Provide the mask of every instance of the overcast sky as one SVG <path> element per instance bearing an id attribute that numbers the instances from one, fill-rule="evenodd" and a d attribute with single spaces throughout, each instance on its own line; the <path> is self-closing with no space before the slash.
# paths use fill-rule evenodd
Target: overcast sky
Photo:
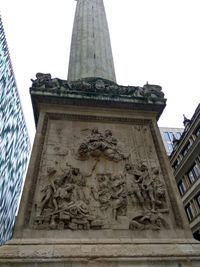
<path id="1" fill-rule="evenodd" d="M 199 103 L 200 95 L 200 85 L 199 81 L 200 71 L 200 0 L 104 0 L 108 20 L 114 59 L 117 83 L 123 85 L 143 86 L 147 81 L 151 84 L 161 85 L 167 99 L 167 105 L 159 121 L 159 126 L 174 127 L 183 127 L 183 113 L 190 119 Z M 0 9 L 16 80 L 31 140 L 32 142 L 35 133 L 35 129 L 29 91 L 31 84 L 30 78 L 35 78 L 37 72 L 51 73 L 53 77 L 67 79 L 68 65 L 71 37 L 76 1 L 70 0 L 0 0 Z"/>

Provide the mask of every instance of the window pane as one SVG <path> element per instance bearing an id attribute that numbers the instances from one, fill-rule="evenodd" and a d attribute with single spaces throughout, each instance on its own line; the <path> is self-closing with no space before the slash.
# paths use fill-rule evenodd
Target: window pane
<path id="1" fill-rule="evenodd" d="M 196 196 L 196 200 L 199 207 L 200 209 L 200 194 Z"/>
<path id="2" fill-rule="evenodd" d="M 197 137 L 200 135 L 200 126 L 196 129 L 195 134 Z"/>
<path id="3" fill-rule="evenodd" d="M 169 153 L 170 152 L 174 151 L 173 150 L 173 145 L 169 143 L 168 144 Z"/>
<path id="4" fill-rule="evenodd" d="M 166 141 L 171 141 L 170 138 L 170 137 L 168 132 L 164 132 L 164 136 Z"/>
<path id="5" fill-rule="evenodd" d="M 194 175 L 192 170 L 188 173 L 188 177 L 190 181 L 190 183 L 194 183 L 196 179 Z"/>
<path id="6" fill-rule="evenodd" d="M 170 140 L 171 141 L 173 141 L 173 132 L 169 132 Z"/>
<path id="7" fill-rule="evenodd" d="M 176 138 L 179 140 L 181 136 L 181 132 L 176 132 Z"/>
<path id="8" fill-rule="evenodd" d="M 188 142 L 185 146 L 181 152 L 182 155 L 185 156 L 189 150 L 192 145 L 192 142 Z"/>
<path id="9" fill-rule="evenodd" d="M 198 178 L 199 174 L 200 176 L 200 171 L 196 163 L 194 166 L 194 172 L 197 178 Z"/>
<path id="10" fill-rule="evenodd" d="M 178 184 L 179 191 L 182 196 L 185 192 L 186 190 L 186 188 L 185 184 L 183 180 L 181 180 Z"/>
<path id="11" fill-rule="evenodd" d="M 194 217 L 193 211 L 190 203 L 189 205 L 187 205 L 185 209 L 186 211 L 187 216 L 189 221 L 193 221 L 192 220 Z"/>
<path id="12" fill-rule="evenodd" d="M 200 175 L 200 171 L 197 165 L 195 163 L 195 166 L 194 164 L 188 173 L 188 177 L 191 183 L 193 183 L 197 180 Z"/>

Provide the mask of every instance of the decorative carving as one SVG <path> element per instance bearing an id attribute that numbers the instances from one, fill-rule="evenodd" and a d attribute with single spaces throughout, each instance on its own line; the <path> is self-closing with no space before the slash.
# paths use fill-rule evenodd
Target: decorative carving
<path id="1" fill-rule="evenodd" d="M 152 85 L 148 84 L 148 81 L 147 84 L 143 86 L 143 90 L 142 95 L 146 97 L 159 98 L 164 98 L 164 93 L 162 91 L 162 87 L 157 85 Z"/>
<path id="2" fill-rule="evenodd" d="M 97 183 L 97 190 L 94 188 L 92 188 L 92 192 L 95 200 L 99 201 L 100 205 L 100 208 L 102 212 L 106 212 L 110 207 L 110 209 L 112 213 L 112 219 L 116 220 L 118 216 L 126 216 L 127 206 L 127 194 L 125 185 L 126 185 L 124 178 L 122 175 L 116 175 L 112 176 L 110 173 L 98 173 L 96 177 Z"/>
<path id="3" fill-rule="evenodd" d="M 132 230 L 149 230 L 147 229 L 154 230 L 159 230 L 163 227 L 167 229 L 170 227 L 164 218 L 161 213 L 157 212 L 146 212 L 145 214 L 134 217 L 130 223 L 129 228 Z"/>
<path id="4" fill-rule="evenodd" d="M 138 201 L 141 204 L 144 209 L 149 210 L 149 209 L 153 212 L 154 212 L 158 209 L 164 208 L 162 207 L 165 206 L 165 190 L 164 185 L 160 180 L 159 174 L 159 170 L 158 169 L 154 167 L 149 170 L 145 164 L 136 165 L 130 164 L 126 164 L 125 167 L 125 172 L 126 180 L 129 180 L 130 185 L 128 193 L 134 203 Z M 135 198 L 132 197 L 135 196 Z"/>
<path id="5" fill-rule="evenodd" d="M 38 201 L 36 215 L 37 214 L 35 222 L 36 226 L 42 228 L 47 227 L 53 229 L 67 228 L 75 230 L 76 229 L 88 229 L 91 227 L 91 223 L 97 227 L 97 217 L 93 215 L 90 209 L 89 202 L 86 192 L 87 191 L 86 184 L 86 177 L 89 177 L 93 174 L 83 175 L 78 168 L 75 168 L 69 165 L 69 171 L 62 175 L 63 176 L 56 177 L 56 170 L 52 169 L 51 168 L 47 170 L 47 174 L 49 182 L 41 191 L 42 198 L 39 203 Z M 103 223 L 98 220 L 98 224 L 99 226 Z M 92 173 L 94 171 L 96 162 L 92 169 Z"/>
<path id="6" fill-rule="evenodd" d="M 103 156 L 107 159 L 116 162 L 127 159 L 128 157 L 121 149 L 116 138 L 114 138 L 111 131 L 106 129 L 103 135 L 97 128 L 93 128 L 88 136 L 83 140 L 82 141 L 78 149 L 77 154 L 78 159 L 83 160 L 87 160 L 91 157 L 100 158 L 98 157 Z"/>
<path id="7" fill-rule="evenodd" d="M 105 229 L 158 230 L 168 227 L 167 216 L 168 212 L 165 185 L 162 181 L 162 175 L 158 167 L 151 161 L 140 162 L 131 160 L 133 156 L 133 152 L 124 152 L 125 149 L 110 129 L 100 131 L 97 127 L 82 129 L 79 136 L 74 136 L 74 141 L 69 144 L 63 138 L 67 132 L 64 128 L 60 128 L 60 123 L 58 128 L 54 127 L 54 134 L 60 135 L 60 139 L 58 143 L 52 143 L 48 150 L 51 156 L 55 155 L 60 157 L 49 160 L 46 164 L 52 167 L 45 167 L 47 171 L 40 179 L 40 187 L 39 187 L 34 220 L 34 227 L 41 229 L 70 229 L 74 230 L 99 229 Z M 141 135 L 148 133 L 147 128 L 138 126 L 134 130 L 136 134 Z M 67 144 L 67 147 L 61 148 L 60 144 Z M 68 153 L 63 153 L 64 149 Z M 59 146 L 62 151 L 59 151 Z"/>
<path id="8" fill-rule="evenodd" d="M 164 99 L 164 94 L 161 87 L 157 85 L 153 85 L 147 84 L 142 87 L 136 86 L 122 86 L 110 81 L 104 79 L 96 78 L 86 78 L 81 80 L 70 82 L 56 78 L 52 79 L 50 74 L 37 73 L 35 80 L 31 79 L 32 83 L 32 88 L 39 90 L 46 91 L 43 89 L 47 88 L 49 92 L 50 91 L 67 94 L 90 95 L 97 95 L 113 97 L 138 98 L 152 98 L 157 99 L 155 98 Z"/>
<path id="9" fill-rule="evenodd" d="M 48 88 L 50 90 L 63 90 L 63 88 L 70 88 L 70 84 L 67 81 L 56 78 L 51 79 L 51 74 L 47 73 L 47 74 L 42 73 L 38 73 L 36 74 L 36 78 L 35 80 L 31 79 L 32 83 L 32 87 L 35 88 L 45 90 L 43 89 Z"/>

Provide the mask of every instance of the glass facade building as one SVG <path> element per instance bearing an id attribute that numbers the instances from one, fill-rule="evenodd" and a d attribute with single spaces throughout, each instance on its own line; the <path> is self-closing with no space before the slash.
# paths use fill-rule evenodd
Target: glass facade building
<path id="1" fill-rule="evenodd" d="M 184 130 L 184 128 L 175 128 L 163 127 L 159 127 L 160 131 L 165 148 L 168 156 L 171 154 L 174 148 L 173 142 L 174 138 L 178 140 L 179 140 Z"/>
<path id="2" fill-rule="evenodd" d="M 0 245 L 4 244 L 7 240 L 11 238 L 16 215 L 16 212 L 24 178 L 29 157 L 31 147 L 28 133 L 23 113 L 19 96 L 13 71 L 6 40 L 1 17 L 0 18 Z"/>

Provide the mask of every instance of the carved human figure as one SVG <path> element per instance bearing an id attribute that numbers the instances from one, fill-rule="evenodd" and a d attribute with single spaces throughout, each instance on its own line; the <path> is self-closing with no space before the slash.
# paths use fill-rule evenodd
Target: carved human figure
<path id="1" fill-rule="evenodd" d="M 106 130 L 103 135 L 98 129 L 99 128 L 93 128 L 91 131 L 90 135 L 87 136 L 80 145 L 78 149 L 78 158 L 82 160 L 85 160 L 89 158 L 89 156 L 95 157 L 98 158 L 101 156 L 103 156 L 109 160 L 111 160 L 117 162 L 127 158 L 128 156 L 123 153 L 119 148 L 117 139 L 113 137 L 112 133 L 110 130 Z"/>
<path id="2" fill-rule="evenodd" d="M 96 189 L 93 187 L 91 188 L 93 196 L 95 200 L 100 202 L 100 209 L 103 210 L 107 210 L 111 203 L 110 202 L 111 197 L 110 184 L 110 178 L 111 174 L 107 173 L 99 173 L 96 175 L 97 185 L 97 189 Z"/>
<path id="3" fill-rule="evenodd" d="M 125 181 L 123 176 L 121 175 L 115 175 L 112 177 L 111 175 L 111 197 L 113 201 L 113 218 L 117 220 L 117 216 L 124 216 L 126 215 L 127 207 L 127 194 L 125 186 Z"/>
<path id="4" fill-rule="evenodd" d="M 88 188 L 87 189 L 86 183 L 86 179 L 89 177 L 91 177 L 95 169 L 98 162 L 98 160 L 96 160 L 94 164 L 90 173 L 88 174 L 84 174 L 79 170 L 81 169 L 72 167 L 71 168 L 69 173 L 70 181 L 74 186 L 74 193 L 73 195 L 74 201 L 80 201 L 80 200 L 86 203 L 89 203 L 89 197 L 87 193 L 86 192 Z"/>
<path id="5" fill-rule="evenodd" d="M 52 183 L 48 184 L 42 189 L 41 190 L 41 196 L 40 200 L 37 204 L 37 216 L 40 216 L 43 211 L 45 206 L 49 204 L 52 205 L 51 200 L 51 198 L 53 194 L 54 190 L 51 184 Z M 47 168 L 47 177 L 48 181 L 52 181 L 55 176 L 56 172 L 56 170 L 50 167 L 51 168 Z"/>
<path id="6" fill-rule="evenodd" d="M 150 175 L 147 166 L 144 164 L 142 164 L 140 168 L 141 173 L 142 181 L 142 186 L 141 184 L 142 189 L 142 193 L 145 199 L 145 200 L 149 200 L 150 202 L 151 207 L 152 211 L 155 211 L 155 203 L 156 205 L 154 190 L 154 181 Z"/>
<path id="7" fill-rule="evenodd" d="M 136 217 L 132 219 L 130 223 L 129 228 L 133 230 L 137 229 L 140 230 L 148 229 L 155 230 L 160 230 L 162 227 L 167 229 L 169 228 L 168 224 L 160 212 L 155 212 L 149 211 L 151 212 L 147 212 L 143 215 L 136 216 Z"/>
<path id="8" fill-rule="evenodd" d="M 153 167 L 151 172 L 152 174 L 152 179 L 154 183 L 154 189 L 155 201 L 156 205 L 160 206 L 164 204 L 165 196 L 165 189 L 164 185 L 161 181 L 159 175 L 160 177 L 159 169 L 155 167 Z"/>
<path id="9" fill-rule="evenodd" d="M 36 87 L 40 88 L 42 87 L 44 88 L 48 86 L 51 81 L 51 74 L 47 73 L 47 74 L 42 73 L 38 73 L 36 74 L 36 78 L 35 80 L 31 79 L 33 83 L 32 82 L 32 87 Z"/>
<path id="10" fill-rule="evenodd" d="M 62 207 L 63 203 L 67 203 L 68 204 L 72 202 L 74 190 L 74 185 L 72 184 L 68 184 L 63 187 L 59 187 L 56 191 L 53 197 L 54 197 L 54 199 L 55 211 L 56 211 L 60 209 L 62 209 Z"/>
<path id="11" fill-rule="evenodd" d="M 126 158 L 120 150 L 118 146 L 118 142 L 116 138 L 114 138 L 112 132 L 110 130 L 106 130 L 104 135 L 104 139 L 102 144 L 103 152 L 104 150 L 104 155 L 109 159 L 117 162 L 121 160 Z"/>
<path id="12" fill-rule="evenodd" d="M 144 199 L 141 190 L 141 186 L 143 179 L 143 177 L 134 166 L 128 163 L 125 166 L 125 170 L 124 174 L 125 174 L 127 180 L 131 181 L 131 186 L 132 187 L 128 188 L 128 194 L 132 197 L 134 195 L 140 203 L 142 206 L 144 202 Z M 133 200 L 134 202 L 134 199 Z"/>
<path id="13" fill-rule="evenodd" d="M 155 97 L 164 98 L 164 93 L 162 92 L 162 88 L 161 86 L 148 84 L 148 81 L 147 84 L 143 86 L 143 92 L 144 96 L 151 97 Z"/>

